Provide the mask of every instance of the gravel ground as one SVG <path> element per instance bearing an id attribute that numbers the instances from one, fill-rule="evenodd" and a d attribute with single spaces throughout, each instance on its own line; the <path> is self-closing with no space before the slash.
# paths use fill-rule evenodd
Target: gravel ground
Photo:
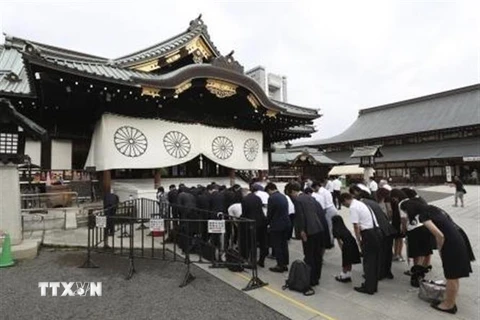
<path id="1" fill-rule="evenodd" d="M 178 263 L 140 259 L 135 260 L 137 272 L 131 280 L 124 280 L 128 267 L 128 260 L 124 257 L 107 255 L 93 254 L 93 261 L 102 267 L 95 269 L 79 269 L 85 258 L 85 253 L 81 251 L 64 251 L 43 249 L 37 259 L 21 262 L 13 268 L 0 269 L 0 316 L 1 320 L 18 319 L 140 319 L 253 319 L 287 319 L 271 309 L 196 267 L 192 265 L 192 272 L 197 278 L 185 288 L 178 288 L 185 271 L 184 264 Z M 51 297 L 49 288 L 47 297 L 41 297 L 38 282 L 49 282 L 52 281 L 102 282 L 102 297 Z M 64 290 L 59 288 L 59 295 Z"/>

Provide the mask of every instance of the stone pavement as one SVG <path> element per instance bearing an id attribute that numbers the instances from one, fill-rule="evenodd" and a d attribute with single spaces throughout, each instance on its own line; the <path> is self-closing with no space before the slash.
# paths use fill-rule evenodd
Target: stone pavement
<path id="1" fill-rule="evenodd" d="M 382 319 L 409 320 L 413 319 L 436 320 L 441 318 L 462 319 L 480 319 L 479 308 L 480 301 L 479 284 L 479 261 L 472 262 L 473 272 L 470 278 L 462 279 L 458 301 L 459 312 L 453 316 L 442 314 L 430 308 L 428 304 L 417 298 L 417 290 L 409 286 L 409 278 L 402 273 L 409 268 L 407 263 L 395 262 L 393 266 L 394 280 L 380 281 L 378 294 L 372 296 L 356 293 L 352 288 L 362 282 L 362 272 L 360 264 L 353 267 L 353 284 L 342 284 L 335 281 L 333 276 L 339 272 L 341 267 L 341 252 L 337 247 L 325 253 L 321 283 L 314 296 L 306 297 L 298 293 L 281 289 L 287 275 L 274 274 L 268 271 L 268 267 L 275 265 L 273 260 L 267 260 L 266 269 L 259 269 L 259 277 L 270 284 L 269 286 L 248 292 L 247 294 L 291 319 Z M 419 191 L 428 200 L 436 200 L 430 203 L 446 210 L 453 218 L 468 234 L 476 256 L 480 258 L 480 186 L 466 186 L 465 208 L 453 208 L 453 188 L 446 186 L 425 187 Z M 48 231 L 44 234 L 43 244 L 63 246 L 86 246 L 86 229 L 65 231 L 60 230 Z M 236 288 L 244 288 L 249 279 L 249 275 L 246 271 L 241 273 L 233 273 L 224 269 L 211 269 L 204 265 L 198 266 Z M 427 277 L 434 280 L 443 279 L 443 273 L 440 259 L 436 251 L 432 260 L 433 270 Z M 297 259 L 302 259 L 303 255 L 300 241 L 292 240 L 289 245 L 291 262 Z M 340 213 L 348 223 L 348 210 L 344 208 Z M 137 231 L 135 242 L 138 246 L 140 239 Z M 146 247 L 150 241 L 145 241 Z"/>

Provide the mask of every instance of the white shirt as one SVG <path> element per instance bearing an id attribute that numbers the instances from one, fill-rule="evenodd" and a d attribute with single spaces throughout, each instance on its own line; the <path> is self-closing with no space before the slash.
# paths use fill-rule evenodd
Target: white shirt
<path id="1" fill-rule="evenodd" d="M 401 209 L 401 204 L 404 202 L 410 200 L 408 199 L 404 199 L 398 203 L 400 214 L 401 218 L 407 220 L 407 231 L 411 231 L 419 227 L 423 226 L 423 222 L 422 224 L 419 220 L 419 215 L 416 216 L 413 221 L 410 221 L 406 212 L 402 210 Z"/>
<path id="2" fill-rule="evenodd" d="M 359 183 L 356 185 L 362 190 L 370 194 L 371 194 L 371 192 L 369 188 L 363 184 Z"/>
<path id="3" fill-rule="evenodd" d="M 327 190 L 328 191 L 332 193 L 334 191 L 333 182 L 334 181 L 328 180 L 325 187 Z"/>
<path id="4" fill-rule="evenodd" d="M 358 224 L 361 230 L 365 230 L 374 228 L 374 223 L 378 228 L 378 224 L 376 218 L 367 205 L 360 201 L 353 199 L 349 209 L 350 209 L 350 219 L 353 224 Z"/>
<path id="5" fill-rule="evenodd" d="M 372 180 L 369 185 L 369 187 L 372 192 L 376 192 L 378 189 L 378 184 L 373 180 Z"/>
<path id="6" fill-rule="evenodd" d="M 323 187 L 321 187 L 318 192 L 316 192 L 312 193 L 312 196 L 319 202 L 323 209 L 327 209 L 334 206 L 332 194 L 326 189 Z"/>
<path id="7" fill-rule="evenodd" d="M 257 196 L 261 199 L 263 207 L 263 211 L 266 217 L 267 215 L 267 207 L 268 203 L 269 195 L 267 192 L 259 190 L 254 193 Z"/>
<path id="8" fill-rule="evenodd" d="M 313 192 L 312 195 L 313 198 L 322 205 L 322 202 L 321 204 L 322 200 L 320 194 L 316 192 Z"/>
<path id="9" fill-rule="evenodd" d="M 334 191 L 340 191 L 341 189 L 342 184 L 340 180 L 338 179 L 336 179 L 332 182 Z"/>
<path id="10" fill-rule="evenodd" d="M 389 191 L 393 190 L 392 189 L 392 188 L 388 183 L 386 180 L 381 180 L 379 186 L 381 187 L 379 188 L 384 188 Z"/>
<path id="11" fill-rule="evenodd" d="M 263 206 L 268 204 L 269 194 L 267 192 L 259 190 L 260 191 L 256 191 L 254 194 L 259 197 L 262 201 Z"/>
<path id="12" fill-rule="evenodd" d="M 289 196 L 286 196 L 288 203 L 288 211 L 289 215 L 294 214 L 295 214 L 295 208 L 293 203 Z"/>
<path id="13" fill-rule="evenodd" d="M 233 203 L 228 209 L 228 215 L 231 217 L 239 218 L 242 214 L 242 208 L 241 203 Z"/>

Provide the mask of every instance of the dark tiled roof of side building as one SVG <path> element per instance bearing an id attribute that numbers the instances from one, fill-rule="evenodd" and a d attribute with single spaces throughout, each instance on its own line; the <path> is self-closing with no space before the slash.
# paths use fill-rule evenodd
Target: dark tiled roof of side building
<path id="1" fill-rule="evenodd" d="M 403 135 L 476 125 L 480 125 L 480 83 L 469 86 L 425 96 L 376 107 L 360 110 L 358 118 L 349 128 L 339 135 L 326 139 L 315 140 L 301 144 L 312 146 L 325 146 L 335 144 Z"/>

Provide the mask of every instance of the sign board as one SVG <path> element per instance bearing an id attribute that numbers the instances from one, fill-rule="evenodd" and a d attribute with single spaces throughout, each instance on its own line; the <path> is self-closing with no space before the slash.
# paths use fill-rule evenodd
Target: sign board
<path id="1" fill-rule="evenodd" d="M 208 233 L 222 234 L 225 233 L 226 228 L 225 227 L 225 221 L 223 220 L 208 220 Z"/>
<path id="2" fill-rule="evenodd" d="M 107 224 L 107 217 L 105 216 L 96 216 L 95 219 L 95 224 L 97 228 L 106 228 Z"/>
<path id="3" fill-rule="evenodd" d="M 479 162 L 480 160 L 480 156 L 469 156 L 467 157 L 463 157 L 463 161 L 466 162 Z"/>
<path id="4" fill-rule="evenodd" d="M 155 232 L 163 232 L 165 229 L 164 223 L 164 219 L 150 219 L 149 230 Z"/>
<path id="5" fill-rule="evenodd" d="M 446 180 L 447 182 L 451 182 L 452 180 L 452 175 L 451 166 L 446 166 L 445 168 L 446 176 Z"/>

